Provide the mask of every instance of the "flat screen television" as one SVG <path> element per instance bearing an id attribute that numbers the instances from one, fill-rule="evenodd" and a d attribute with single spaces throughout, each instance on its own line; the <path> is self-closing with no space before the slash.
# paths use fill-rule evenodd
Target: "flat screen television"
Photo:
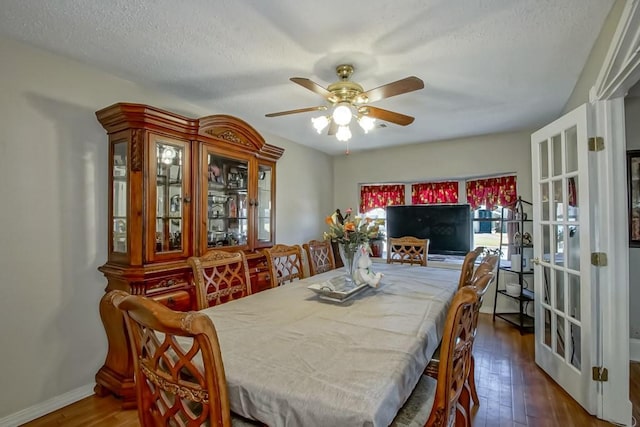
<path id="1" fill-rule="evenodd" d="M 472 212 L 469 204 L 462 205 L 410 205 L 388 206 L 386 210 L 387 225 L 387 237 L 394 237 L 413 236 L 419 238 L 429 238 L 429 254 L 454 255 L 463 256 L 472 249 Z"/>

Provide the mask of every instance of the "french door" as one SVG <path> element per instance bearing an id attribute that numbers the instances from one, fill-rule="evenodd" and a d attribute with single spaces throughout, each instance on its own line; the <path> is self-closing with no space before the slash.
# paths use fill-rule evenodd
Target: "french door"
<path id="1" fill-rule="evenodd" d="M 534 228 L 535 338 L 535 358 L 538 365 L 591 414 L 596 414 L 596 382 L 592 380 L 592 366 L 598 355 L 598 333 L 597 326 L 599 309 L 595 295 L 595 276 L 591 262 L 591 252 L 593 233 L 590 215 L 590 159 L 588 147 L 589 127 L 589 107 L 586 103 L 531 135 Z"/>

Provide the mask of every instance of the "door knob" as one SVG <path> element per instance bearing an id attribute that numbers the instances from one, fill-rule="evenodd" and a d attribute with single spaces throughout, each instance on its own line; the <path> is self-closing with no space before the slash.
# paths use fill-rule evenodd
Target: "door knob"
<path id="1" fill-rule="evenodd" d="M 537 265 L 540 265 L 540 259 L 538 257 L 534 257 L 536 258 L 533 258 L 532 262 Z"/>

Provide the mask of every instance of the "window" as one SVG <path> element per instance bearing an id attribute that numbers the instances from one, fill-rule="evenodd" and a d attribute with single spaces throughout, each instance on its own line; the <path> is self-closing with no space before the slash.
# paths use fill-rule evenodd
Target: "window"
<path id="1" fill-rule="evenodd" d="M 472 227 L 473 235 L 472 247 L 483 246 L 489 249 L 500 249 L 500 239 L 502 234 L 503 244 L 508 243 L 509 235 L 506 224 L 501 230 L 501 218 L 502 206 L 497 206 L 492 209 L 486 209 L 486 205 L 482 205 L 473 211 Z M 502 259 L 507 259 L 508 253 L 502 247 L 501 254 Z"/>
<path id="2" fill-rule="evenodd" d="M 386 208 L 375 208 L 371 210 L 361 214 L 364 216 L 374 219 L 381 219 L 385 220 L 384 224 L 380 226 L 379 231 L 379 237 L 382 239 L 378 241 L 372 241 L 371 246 L 372 252 L 374 257 L 384 257 L 384 254 L 386 254 L 386 239 L 387 235 L 386 231 Z"/>
<path id="3" fill-rule="evenodd" d="M 503 176 L 470 180 L 456 180 L 424 182 L 417 182 L 402 184 L 368 184 L 360 186 L 360 201 L 359 210 L 360 214 L 373 218 L 386 220 L 386 206 L 408 204 L 469 203 L 473 212 L 472 247 L 484 246 L 490 249 L 500 249 L 500 239 L 502 234 L 503 244 L 508 243 L 508 230 L 500 228 L 502 206 L 510 206 L 517 200 L 516 181 L 516 175 Z M 383 252 L 386 252 L 386 222 L 381 228 L 384 237 L 383 244 Z M 506 259 L 509 255 L 505 245 L 501 251 L 502 257 Z M 405 191 L 410 197 L 410 201 L 405 199 Z"/>

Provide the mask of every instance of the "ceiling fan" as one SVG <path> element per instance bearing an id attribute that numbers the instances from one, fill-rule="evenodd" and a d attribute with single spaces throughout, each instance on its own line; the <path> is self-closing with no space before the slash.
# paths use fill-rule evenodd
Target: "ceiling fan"
<path id="1" fill-rule="evenodd" d="M 317 111 L 326 111 L 330 106 L 335 107 L 333 113 L 330 115 L 312 119 L 314 126 L 319 133 L 329 124 L 328 135 L 337 134 L 338 139 L 343 140 L 339 137 L 343 127 L 347 129 L 354 111 L 365 133 L 373 127 L 373 118 L 403 126 L 409 125 L 414 121 L 414 117 L 376 107 L 370 106 L 372 102 L 424 88 L 424 82 L 417 77 L 412 76 L 365 91 L 361 85 L 349 79 L 354 71 L 354 67 L 348 63 L 336 66 L 336 72 L 340 80 L 325 88 L 307 78 L 293 77 L 290 80 L 315 93 L 324 97 L 329 106 L 325 105 L 297 109 L 266 114 L 266 117 L 276 117 L 285 115 Z M 347 140 L 352 136 L 349 130 Z"/>

